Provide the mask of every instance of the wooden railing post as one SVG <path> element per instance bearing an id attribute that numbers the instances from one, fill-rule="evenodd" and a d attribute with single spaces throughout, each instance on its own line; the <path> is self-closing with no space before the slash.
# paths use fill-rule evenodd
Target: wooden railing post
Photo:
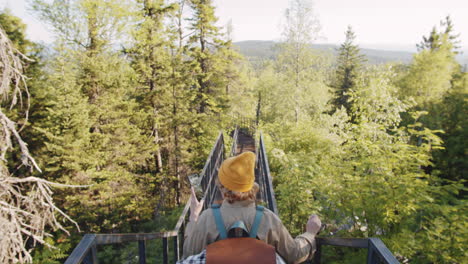
<path id="1" fill-rule="evenodd" d="M 320 264 L 321 262 L 321 245 L 317 240 L 317 248 L 315 254 L 314 252 L 313 263 L 316 264 Z"/>
<path id="2" fill-rule="evenodd" d="M 139 264 L 146 264 L 146 241 L 144 240 L 140 240 L 138 241 L 139 253 Z"/>
<path id="3" fill-rule="evenodd" d="M 174 255 L 174 263 L 175 263 L 179 260 L 180 256 L 179 243 L 179 239 L 178 235 L 174 237 L 173 238 Z"/>
<path id="4" fill-rule="evenodd" d="M 163 237 L 162 239 L 163 245 L 163 262 L 164 264 L 168 264 L 168 242 L 167 237 Z"/>
<path id="5" fill-rule="evenodd" d="M 91 247 L 91 248 L 83 261 L 86 264 L 90 263 L 91 264 L 98 264 L 97 252 L 97 248 L 96 244 L 93 244 Z"/>
<path id="6" fill-rule="evenodd" d="M 370 240 L 368 242 L 368 249 L 367 260 L 367 264 L 371 264 L 376 263 L 376 257 L 375 255 L 373 246 Z"/>

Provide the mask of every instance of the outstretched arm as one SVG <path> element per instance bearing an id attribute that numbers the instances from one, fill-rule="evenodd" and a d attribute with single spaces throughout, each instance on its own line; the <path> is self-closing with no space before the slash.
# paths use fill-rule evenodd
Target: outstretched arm
<path id="1" fill-rule="evenodd" d="M 203 207 L 204 200 L 199 201 L 196 197 L 195 191 L 192 186 L 191 190 L 190 213 L 189 222 L 186 227 L 185 232 L 184 244 L 183 249 L 183 258 L 200 253 L 206 243 L 207 242 L 201 241 L 205 239 L 200 232 L 196 227 L 198 219 Z"/>
<path id="2" fill-rule="evenodd" d="M 270 229 L 267 240 L 269 244 L 274 245 L 278 253 L 289 263 L 300 263 L 308 259 L 311 259 L 316 249 L 315 237 L 321 226 L 321 221 L 317 215 L 311 215 L 306 226 L 306 232 L 293 239 L 289 232 L 277 217 L 278 222 L 275 228 Z"/>

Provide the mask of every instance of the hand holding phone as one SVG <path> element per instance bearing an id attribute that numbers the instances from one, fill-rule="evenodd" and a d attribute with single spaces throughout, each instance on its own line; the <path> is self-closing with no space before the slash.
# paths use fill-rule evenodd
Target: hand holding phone
<path id="1" fill-rule="evenodd" d="M 203 209 L 204 199 L 203 199 L 200 201 L 197 199 L 194 187 L 192 185 L 191 189 L 190 214 L 190 221 L 192 222 L 196 222 L 198 219 L 198 217 Z"/>

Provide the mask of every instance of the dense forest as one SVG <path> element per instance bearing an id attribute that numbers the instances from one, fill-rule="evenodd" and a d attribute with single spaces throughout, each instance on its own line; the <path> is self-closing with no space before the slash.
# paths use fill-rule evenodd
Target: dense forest
<path id="1" fill-rule="evenodd" d="M 2 58 L 0 96 L 0 223 L 0 262 L 62 263 L 85 233 L 150 232 L 172 228 L 176 217 L 188 196 L 187 175 L 199 172 L 220 129 L 228 133 L 238 116 L 257 120 L 264 134 L 281 218 L 293 235 L 299 234 L 311 212 L 319 214 L 326 225 L 323 236 L 354 237 L 380 237 L 402 263 L 466 263 L 468 239 L 467 190 L 468 87 L 466 67 L 455 60 L 461 49 L 458 30 L 449 17 L 441 18 L 417 45 L 418 51 L 408 63 L 394 62 L 370 64 L 356 43 L 356 35 L 351 26 L 343 30 L 346 38 L 334 55 L 311 47 L 319 31 L 319 23 L 308 1 L 293 0 L 285 13 L 282 42 L 275 44 L 275 57 L 249 60 L 238 52 L 231 40 L 232 27 L 218 25 L 212 0 L 30 0 L 30 7 L 36 16 L 49 25 L 55 34 L 55 42 L 48 46 L 32 42 L 25 35 L 26 25 L 7 9 L 0 12 Z M 325 252 L 331 263 L 362 263 L 361 253 L 335 248 Z"/>

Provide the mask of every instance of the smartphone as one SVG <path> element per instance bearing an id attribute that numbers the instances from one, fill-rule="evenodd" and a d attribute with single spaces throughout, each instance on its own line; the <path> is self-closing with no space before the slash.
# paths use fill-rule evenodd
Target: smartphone
<path id="1" fill-rule="evenodd" d="M 187 176 L 189 182 L 192 187 L 194 187 L 195 193 L 197 197 L 197 199 L 199 199 L 203 198 L 204 193 L 201 186 L 201 178 L 199 174 L 191 174 Z"/>

